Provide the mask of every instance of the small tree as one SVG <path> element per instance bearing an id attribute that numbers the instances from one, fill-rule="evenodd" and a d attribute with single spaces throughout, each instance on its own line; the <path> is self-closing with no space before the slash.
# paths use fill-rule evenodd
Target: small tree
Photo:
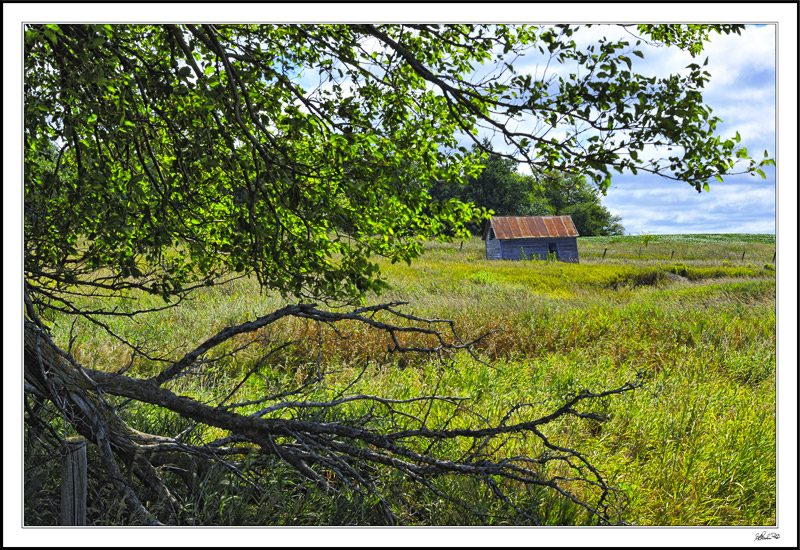
<path id="1" fill-rule="evenodd" d="M 600 203 L 600 192 L 596 187 L 592 187 L 582 176 L 572 176 L 552 171 L 545 171 L 537 174 L 535 187 L 539 193 L 550 206 L 554 215 L 570 215 L 580 236 L 624 235 L 624 228 L 621 223 L 621 218 L 611 214 L 609 210 Z"/>
<path id="2" fill-rule="evenodd" d="M 601 187 L 608 185 L 610 170 L 639 169 L 685 181 L 700 189 L 709 178 L 730 174 L 735 160 L 748 160 L 734 142 L 712 138 L 715 124 L 699 93 L 708 75 L 698 66 L 685 75 L 651 78 L 631 73 L 628 41 L 607 41 L 582 51 L 571 38 L 576 27 L 393 25 L 35 25 L 25 26 L 24 88 L 25 214 L 25 366 L 26 424 L 39 435 L 50 433 L 41 405 L 46 402 L 99 452 L 107 480 L 132 508 L 131 522 L 182 522 L 182 512 L 166 471 L 179 472 L 190 491 L 209 464 L 219 464 L 262 491 L 257 479 L 275 459 L 334 494 L 349 490 L 376 504 L 387 524 L 398 519 L 378 480 L 388 472 L 459 506 L 482 522 L 491 519 L 433 479 L 464 476 L 484 485 L 511 521 L 537 522 L 540 516 L 517 499 L 519 486 L 544 489 L 571 499 L 598 522 L 618 521 L 618 500 L 599 470 L 577 450 L 556 445 L 545 432 L 548 425 L 565 416 L 600 419 L 583 404 L 633 389 L 638 380 L 610 390 L 577 392 L 543 418 L 526 418 L 524 404 L 513 406 L 500 424 L 487 425 L 456 396 L 424 395 L 400 401 L 347 393 L 316 401 L 310 397 L 325 377 L 321 360 L 316 375 L 251 402 L 236 399 L 248 373 L 213 403 L 169 390 L 169 383 L 218 362 L 223 346 L 285 319 L 296 318 L 333 327 L 355 322 L 386 334 L 396 352 L 436 355 L 472 350 L 473 341 L 460 339 L 451 322 L 405 314 L 398 304 L 363 305 L 363 297 L 384 287 L 374 256 L 409 262 L 421 254 L 424 241 L 446 234 L 464 236 L 466 223 L 486 213 L 456 200 L 434 202 L 422 181 L 461 181 L 478 175 L 479 129 L 494 128 L 530 167 L 586 175 Z M 162 296 L 164 309 L 177 306 L 196 289 L 246 275 L 285 298 L 286 306 L 203 336 L 182 351 L 154 350 L 116 334 L 105 321 L 112 316 L 132 319 L 154 309 L 138 306 L 141 293 Z M 47 325 L 53 313 L 86 320 L 119 339 L 131 357 L 96 371 L 79 364 L 70 353 L 70 342 L 54 342 Z M 469 74 L 481 63 L 501 61 L 531 48 L 546 52 L 552 63 L 579 63 L 582 76 L 559 81 L 557 94 L 545 82 L 511 71 L 505 80 L 471 81 Z M 129 402 L 146 403 L 226 434 L 193 440 L 138 431 L 116 413 Z M 493 452 L 517 433 L 538 440 L 546 451 L 536 456 L 503 457 Z M 625 142 L 611 150 L 577 126 L 556 144 L 546 131 L 574 120 Z M 709 29 L 677 27 L 658 31 L 661 42 L 695 48 Z M 686 152 L 665 164 L 638 161 L 635 154 L 652 145 L 675 143 Z M 522 133 L 506 122 L 524 114 L 540 121 Z M 452 430 L 449 424 L 462 415 L 473 415 L 473 427 Z M 474 140 L 477 150 L 458 148 L 459 133 Z M 346 403 L 368 403 L 364 414 L 347 413 Z M 471 452 L 455 455 L 452 441 L 467 441 Z M 594 496 L 579 500 L 572 490 L 582 483 Z M 565 466 L 570 475 L 548 474 L 553 463 Z M 145 362 L 154 373 L 142 377 L 134 367 Z M 738 26 L 714 26 L 717 32 L 738 32 Z M 438 414 L 412 412 L 419 403 Z M 320 80 L 310 85 L 304 79 L 310 72 Z"/>
<path id="3" fill-rule="evenodd" d="M 570 215 L 580 235 L 585 236 L 610 235 L 623 235 L 624 231 L 620 217 L 612 215 L 600 202 L 600 192 L 597 187 L 592 187 L 584 178 L 556 172 L 537 170 L 535 176 L 525 176 L 519 173 L 515 162 L 494 152 L 492 146 L 487 140 L 481 145 L 488 151 L 481 162 L 481 170 L 478 175 L 467 179 L 465 183 L 439 182 L 431 188 L 432 198 L 442 201 L 454 199 L 480 207 L 502 216 L 539 216 Z M 473 153 L 480 154 L 480 149 L 474 145 Z"/>
<path id="4" fill-rule="evenodd" d="M 478 207 L 491 211 L 497 215 L 520 215 L 524 216 L 553 215 L 552 209 L 543 198 L 535 194 L 535 187 L 530 179 L 524 177 L 517 172 L 517 162 L 494 153 L 492 144 L 488 140 L 484 140 L 480 147 L 473 144 L 472 153 L 477 157 L 483 156 L 479 166 L 480 173 L 475 176 L 467 178 L 464 183 L 439 181 L 431 189 L 432 198 L 443 201 L 455 199 L 461 202 L 473 204 Z"/>
<path id="5" fill-rule="evenodd" d="M 654 235 L 648 234 L 642 234 L 641 237 L 641 243 L 645 245 L 646 248 L 649 244 L 651 242 L 655 239 Z"/>

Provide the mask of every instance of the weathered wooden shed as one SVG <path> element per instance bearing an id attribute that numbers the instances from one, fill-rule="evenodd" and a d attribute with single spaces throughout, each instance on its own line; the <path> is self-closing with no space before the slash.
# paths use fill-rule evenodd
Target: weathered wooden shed
<path id="1" fill-rule="evenodd" d="M 524 259 L 547 259 L 549 254 L 553 253 L 558 261 L 579 262 L 577 243 L 578 233 L 570 216 L 502 217 L 495 216 L 486 222 L 483 228 L 482 235 L 485 245 L 487 259 L 519 260 Z"/>

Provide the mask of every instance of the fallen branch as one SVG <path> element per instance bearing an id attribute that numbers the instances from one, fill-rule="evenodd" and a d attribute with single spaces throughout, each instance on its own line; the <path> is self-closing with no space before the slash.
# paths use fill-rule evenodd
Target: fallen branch
<path id="1" fill-rule="evenodd" d="M 499 423 L 492 424 L 463 406 L 467 399 L 457 396 L 423 395 L 405 399 L 392 399 L 359 393 L 340 395 L 331 400 L 301 399 L 289 391 L 269 405 L 251 412 L 253 406 L 267 403 L 261 399 L 214 406 L 171 391 L 161 384 L 181 375 L 214 348 L 238 335 L 249 333 L 289 316 L 327 323 L 357 322 L 391 335 L 395 351 L 423 353 L 444 358 L 443 354 L 468 349 L 481 338 L 464 343 L 456 335 L 451 321 L 422 318 L 396 311 L 397 302 L 342 312 L 321 311 L 312 305 L 287 306 L 250 322 L 223 329 L 150 379 L 141 379 L 118 373 L 84 368 L 54 344 L 45 330 L 34 322 L 25 320 L 25 372 L 28 385 L 55 402 L 78 432 L 98 446 L 107 473 L 146 523 L 157 523 L 122 477 L 112 452 L 165 504 L 167 522 L 179 521 L 178 507 L 156 467 L 181 472 L 188 487 L 197 490 L 197 475 L 215 461 L 239 472 L 243 466 L 232 461 L 237 456 L 253 454 L 277 457 L 304 476 L 335 494 L 344 488 L 333 485 L 323 472 L 332 473 L 345 489 L 376 498 L 388 524 L 399 521 L 377 483 L 382 472 L 394 471 L 484 521 L 490 518 L 459 497 L 435 486 L 434 479 L 452 476 L 472 478 L 487 487 L 501 508 L 533 524 L 540 522 L 536 514 L 519 503 L 510 487 L 517 485 L 553 490 L 582 508 L 598 523 L 614 523 L 622 501 L 597 468 L 577 450 L 552 442 L 543 429 L 564 417 L 603 420 L 596 414 L 577 410 L 582 403 L 631 391 L 640 385 L 639 379 L 602 392 L 583 391 L 566 397 L 563 403 L 549 414 L 527 419 L 525 412 L 534 406 L 521 403 L 508 411 Z M 171 438 L 143 433 L 129 427 L 116 415 L 104 396 L 116 396 L 161 407 L 199 424 L 222 429 L 230 435 L 221 440 L 189 445 Z M 513 436 L 534 437 L 545 450 L 536 456 L 505 457 L 496 452 Z M 399 335 L 429 339 L 433 344 L 402 344 Z M 453 427 L 459 415 L 469 417 L 480 426 Z M 438 412 L 436 425 L 429 426 L 434 406 Z M 467 446 L 468 452 L 455 454 L 450 450 Z M 547 474 L 549 467 L 559 465 L 559 473 Z M 359 414 L 344 407 L 359 404 Z M 408 407 L 420 407 L 424 414 L 418 414 Z M 389 320 L 378 320 L 378 313 L 389 316 Z"/>

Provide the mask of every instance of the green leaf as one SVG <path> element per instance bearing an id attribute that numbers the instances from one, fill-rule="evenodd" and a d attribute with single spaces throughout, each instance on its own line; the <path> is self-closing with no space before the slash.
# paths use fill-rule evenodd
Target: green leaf
<path id="1" fill-rule="evenodd" d="M 683 149 L 682 159 L 671 160 L 674 170 L 693 186 L 723 172 L 745 149 L 733 149 L 739 139 L 722 141 L 699 91 L 703 75 L 653 77 L 633 72 L 632 56 L 645 57 L 622 40 L 584 43 L 566 38 L 582 29 L 488 26 L 436 27 L 448 40 L 392 24 L 366 28 L 355 25 L 218 25 L 211 31 L 203 26 L 115 25 L 69 25 L 54 27 L 32 24 L 26 28 L 25 181 L 26 205 L 43 204 L 36 216 L 49 221 L 32 231 L 26 214 L 26 239 L 47 250 L 64 250 L 62 239 L 103 241 L 97 258 L 116 259 L 124 250 L 145 250 L 153 259 L 166 252 L 177 254 L 186 268 L 167 277 L 158 291 L 167 295 L 218 272 L 253 269 L 265 288 L 287 296 L 298 294 L 334 303 L 379 287 L 375 256 L 410 262 L 422 253 L 422 241 L 460 236 L 479 211 L 546 213 L 598 202 L 588 189 L 559 193 L 537 190 L 531 179 L 571 181 L 569 173 L 582 174 L 595 193 L 607 189 L 613 170 L 650 168 L 647 144 Z M 498 69 L 512 67 L 518 47 L 524 43 L 550 51 L 560 79 L 544 81 L 531 74 L 489 74 L 480 82 L 471 79 L 471 70 L 499 54 Z M 514 161 L 493 155 L 490 143 L 470 150 L 457 137 L 496 123 L 497 136 L 510 135 L 518 146 L 502 151 L 510 157 L 532 159 L 523 177 Z M 640 32 L 665 44 L 695 52 L 713 26 L 652 27 Z M 236 96 L 219 82 L 225 62 L 212 46 L 218 42 L 236 66 Z M 38 164 L 31 157 L 55 143 L 64 145 L 58 178 L 53 176 L 56 154 Z M 357 46 L 375 38 L 374 33 L 385 33 L 384 48 L 362 53 Z M 306 90 L 307 75 L 321 73 L 321 85 Z M 576 63 L 596 72 L 590 81 L 571 67 Z M 592 133 L 575 132 L 579 119 L 588 120 Z M 190 65 L 196 61 L 203 73 L 197 86 Z M 488 36 L 502 36 L 502 49 Z M 97 260 L 97 269 L 112 261 Z"/>

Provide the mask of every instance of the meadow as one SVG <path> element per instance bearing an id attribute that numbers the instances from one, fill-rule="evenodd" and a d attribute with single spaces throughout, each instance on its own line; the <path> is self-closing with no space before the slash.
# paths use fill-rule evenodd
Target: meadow
<path id="1" fill-rule="evenodd" d="M 389 289 L 365 302 L 407 301 L 403 311 L 422 317 L 452 319 L 465 340 L 501 328 L 476 344 L 476 358 L 461 352 L 445 364 L 428 356 L 386 353 L 388 339 L 361 326 L 344 327 L 339 333 L 294 319 L 264 331 L 240 353 L 222 358 L 207 372 L 175 381 L 170 389 L 214 399 L 262 355 L 268 344 L 294 339 L 298 342 L 270 360 L 268 372 L 250 378 L 239 397 L 257 396 L 324 364 L 329 376 L 317 397 L 331 396 L 355 379 L 352 391 L 398 398 L 433 392 L 469 398 L 470 408 L 497 422 L 516 403 L 531 403 L 535 410 L 548 411 L 568 392 L 615 388 L 641 374 L 643 387 L 599 402 L 604 422 L 569 419 L 553 428 L 558 441 L 581 450 L 629 500 L 620 521 L 632 525 L 775 525 L 776 516 L 776 314 L 775 237 L 763 235 L 662 235 L 578 238 L 580 264 L 540 261 L 515 262 L 487 261 L 479 237 L 463 243 L 427 244 L 424 256 L 410 265 L 380 263 Z M 203 509 L 192 510 L 197 525 L 317 525 L 370 524 L 370 510 L 350 499 L 329 499 L 277 464 L 269 475 L 270 491 L 256 497 L 229 490 L 225 474 L 205 480 Z M 260 292 L 255 281 L 244 279 L 204 290 L 178 307 L 144 316 L 132 323 L 121 317 L 108 320 L 110 328 L 174 357 L 225 326 L 241 323 L 284 305 L 278 296 Z M 87 367 L 117 369 L 129 362 L 131 354 L 106 333 L 84 323 L 55 318 L 56 341 L 67 347 L 71 337 L 74 357 Z M 49 524 L 57 515 L 57 472 L 37 455 L 35 441 L 26 441 L 26 479 L 45 479 L 26 491 L 26 524 Z M 463 519 L 452 506 L 429 495 L 403 492 L 401 480 L 386 478 L 387 491 L 397 497 L 393 505 L 405 523 L 415 525 L 460 525 Z M 175 435 L 188 427 L 188 421 L 146 405 L 121 408 L 119 413 L 137 429 Z M 544 524 L 569 525 L 588 522 L 578 509 L 553 497 L 537 497 Z M 116 524 L 121 505 L 89 505 L 90 524 Z M 501 452 L 537 452 L 534 443 L 520 439 Z M 133 370 L 149 375 L 155 366 L 137 360 Z M 481 500 L 469 485 L 462 487 L 466 499 Z M 94 503 L 103 501 L 105 488 L 93 487 Z"/>

